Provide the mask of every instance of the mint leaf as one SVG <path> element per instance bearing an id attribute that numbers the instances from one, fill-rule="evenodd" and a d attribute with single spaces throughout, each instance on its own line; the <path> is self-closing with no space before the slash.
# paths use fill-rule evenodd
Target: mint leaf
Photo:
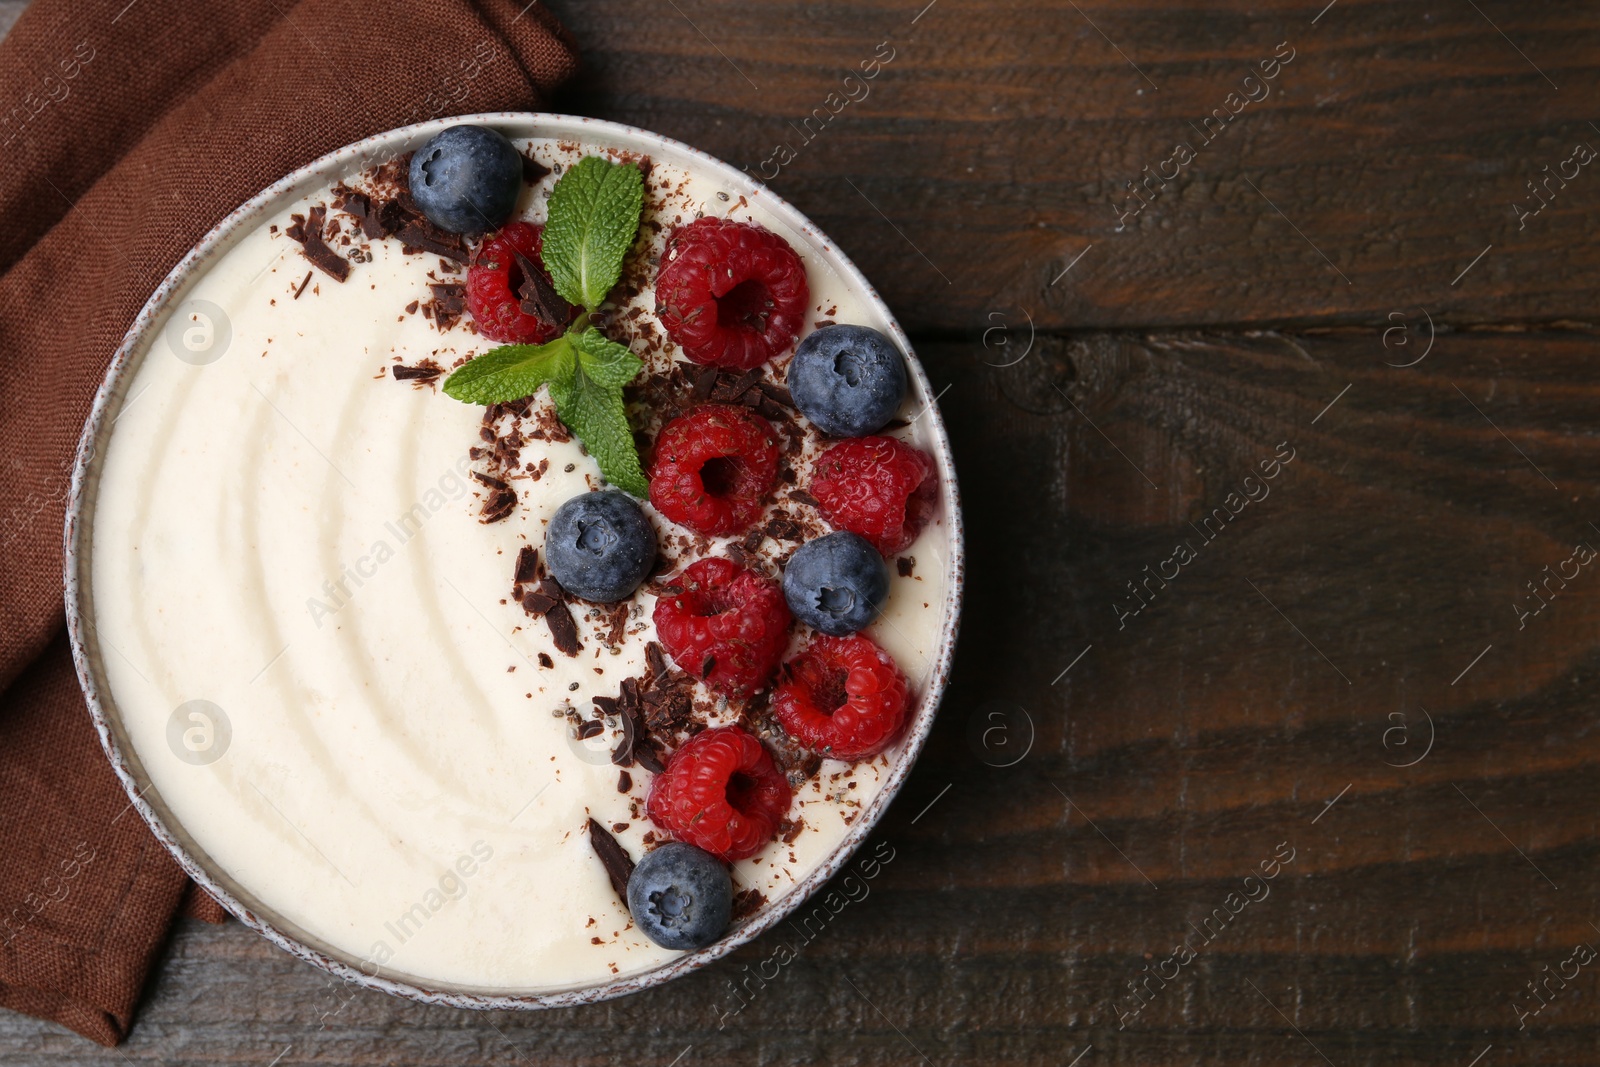
<path id="1" fill-rule="evenodd" d="M 568 335 L 576 351 L 579 364 L 586 376 L 599 385 L 619 388 L 629 383 L 643 368 L 643 363 L 628 347 L 607 338 L 592 326 L 579 333 Z"/>
<path id="2" fill-rule="evenodd" d="M 602 474 L 610 483 L 642 499 L 648 495 L 648 484 L 641 469 L 631 429 L 625 413 L 620 385 L 605 385 L 588 376 L 581 359 L 571 378 L 563 382 L 552 382 L 550 391 L 558 414 L 564 424 L 576 434 L 599 465 Z"/>
<path id="3" fill-rule="evenodd" d="M 570 379 L 576 367 L 576 355 L 569 336 L 564 335 L 542 345 L 516 344 L 503 345 L 475 358 L 452 373 L 443 385 L 444 393 L 465 403 L 488 404 L 508 402 L 532 395 L 541 385 Z"/>
<path id="4" fill-rule="evenodd" d="M 557 182 L 550 197 L 547 221 L 542 238 L 542 258 L 558 292 L 570 303 L 596 309 L 621 276 L 623 258 L 634 241 L 639 225 L 643 200 L 643 179 L 637 165 L 619 165 L 590 155 L 571 167 Z"/>

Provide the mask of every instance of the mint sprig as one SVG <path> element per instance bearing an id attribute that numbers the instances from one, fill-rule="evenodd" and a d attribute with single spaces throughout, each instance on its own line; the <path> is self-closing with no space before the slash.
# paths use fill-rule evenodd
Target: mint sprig
<path id="1" fill-rule="evenodd" d="M 618 165 L 597 157 L 586 157 L 568 169 L 552 191 L 542 242 L 542 259 L 560 296 L 585 310 L 564 335 L 542 345 L 512 344 L 494 348 L 457 369 L 444 383 L 444 393 L 463 402 L 488 405 L 522 399 L 547 385 L 558 416 L 595 458 L 605 479 L 635 496 L 644 497 L 648 490 L 624 407 L 621 389 L 643 369 L 643 362 L 626 347 L 605 337 L 589 319 L 620 278 L 624 259 L 637 234 L 642 208 L 642 174 L 634 164 Z"/>

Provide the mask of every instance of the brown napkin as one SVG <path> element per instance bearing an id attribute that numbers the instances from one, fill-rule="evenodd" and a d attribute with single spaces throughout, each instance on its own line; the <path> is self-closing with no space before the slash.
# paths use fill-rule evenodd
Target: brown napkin
<path id="1" fill-rule="evenodd" d="M 109 358 L 145 299 L 188 248 L 231 209 L 293 168 L 368 134 L 441 115 L 537 108 L 576 68 L 571 37 L 536 0 L 383 0 L 34 0 L 0 48 L 0 142 L 6 163 L 0 178 L 0 578 L 0 1005 L 54 1020 L 108 1046 L 125 1037 L 141 987 L 179 909 L 220 917 L 149 833 L 113 776 L 83 704 L 64 637 L 61 576 L 63 511 L 77 437 Z"/>

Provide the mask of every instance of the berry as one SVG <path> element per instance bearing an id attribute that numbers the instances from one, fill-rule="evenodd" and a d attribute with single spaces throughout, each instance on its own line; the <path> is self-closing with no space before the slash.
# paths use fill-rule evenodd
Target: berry
<path id="1" fill-rule="evenodd" d="M 466 282 L 468 308 L 481 334 L 498 341 L 513 343 L 544 343 L 561 334 L 579 311 L 557 294 L 542 261 L 542 227 L 519 221 L 510 223 L 484 242 L 473 256 Z M 534 269 L 531 274 L 524 269 L 524 264 Z"/>
<path id="2" fill-rule="evenodd" d="M 743 533 L 761 517 L 766 496 L 776 481 L 779 450 L 772 424 L 745 408 L 726 404 L 706 404 L 667 424 L 657 438 L 650 488 L 651 503 L 667 518 L 709 537 Z"/>
<path id="3" fill-rule="evenodd" d="M 628 597 L 651 572 L 657 556 L 656 534 L 640 506 L 629 496 L 615 489 L 581 494 L 561 504 L 550 521 L 545 534 L 545 557 L 552 575 L 565 590 L 583 599 L 605 604 Z"/>
<path id="4" fill-rule="evenodd" d="M 841 437 L 857 437 L 875 433 L 887 423 L 903 401 L 907 384 L 906 366 L 900 352 L 886 336 L 871 328 L 853 325 L 834 325 L 821 328 L 804 338 L 787 372 L 787 383 L 797 408 L 824 433 Z"/>
<path id="5" fill-rule="evenodd" d="M 705 947 L 717 941 L 731 919 L 732 883 L 728 870 L 720 859 L 692 845 L 671 841 L 645 854 L 636 866 L 627 884 L 627 903 L 636 925 L 644 934 L 663 948 L 689 950 Z"/>
<path id="6" fill-rule="evenodd" d="M 895 738 L 905 721 L 908 702 L 908 684 L 890 656 L 864 636 L 818 637 L 785 667 L 785 678 L 774 694 L 773 707 L 778 720 L 791 737 L 820 754 L 854 762 L 878 754 Z"/>
<path id="7" fill-rule="evenodd" d="M 737 725 L 704 730 L 674 752 L 663 771 L 655 776 L 647 802 L 648 815 L 658 827 L 729 862 L 752 856 L 774 837 L 779 822 L 788 814 L 792 789 L 768 752 L 756 737 Z"/>
<path id="8" fill-rule="evenodd" d="M 668 335 L 693 362 L 742 370 L 749 370 L 786 351 L 801 329 L 810 298 L 804 263 L 783 238 L 759 226 L 706 216 L 674 231 L 668 242 L 656 282 L 656 313 Z"/>
<path id="9" fill-rule="evenodd" d="M 482 126 L 459 125 L 444 129 L 414 153 L 409 172 L 411 196 L 419 209 L 435 225 L 450 232 L 473 235 L 496 229 L 511 215 L 522 188 L 523 159 L 512 144 L 498 132 Z"/>
<path id="10" fill-rule="evenodd" d="M 785 567 L 782 583 L 786 601 L 793 615 L 801 622 L 831 636 L 844 636 L 862 629 L 875 618 L 889 591 L 889 577 L 885 562 L 874 546 L 856 534 L 841 530 L 808 542 L 795 552 Z"/>
<path id="11" fill-rule="evenodd" d="M 875 546 L 885 557 L 909 547 L 932 514 L 938 497 L 934 461 L 923 452 L 892 438 L 875 436 L 844 441 L 822 454 L 815 463 L 809 489 L 824 517 L 835 527 L 859 534 Z"/>
<path id="12" fill-rule="evenodd" d="M 652 616 L 662 645 L 678 666 L 714 689 L 743 698 L 762 689 L 771 678 L 786 647 L 791 616 L 778 583 L 725 558 L 707 558 L 694 563 L 669 583 L 683 592 L 658 599 Z"/>

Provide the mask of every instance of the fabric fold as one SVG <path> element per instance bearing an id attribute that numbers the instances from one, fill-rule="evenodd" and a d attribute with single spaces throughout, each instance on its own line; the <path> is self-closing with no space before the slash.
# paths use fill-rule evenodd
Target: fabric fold
<path id="1" fill-rule="evenodd" d="M 56 1021 L 106 1045 L 126 1037 L 140 991 L 177 913 L 219 918 L 220 909 L 192 887 L 131 808 L 103 753 L 79 692 L 63 630 L 62 527 L 76 440 L 109 360 L 149 293 L 196 241 L 235 207 L 289 171 L 369 134 L 432 118 L 478 111 L 537 109 L 577 68 L 577 52 L 568 34 L 544 7 L 499 0 L 392 0 L 379 11 L 351 0 L 35 0 L 0 48 L 0 134 L 13 162 L 0 186 L 0 454 L 0 552 L 0 830 L 11 860 L 0 872 L 0 1004 Z"/>

